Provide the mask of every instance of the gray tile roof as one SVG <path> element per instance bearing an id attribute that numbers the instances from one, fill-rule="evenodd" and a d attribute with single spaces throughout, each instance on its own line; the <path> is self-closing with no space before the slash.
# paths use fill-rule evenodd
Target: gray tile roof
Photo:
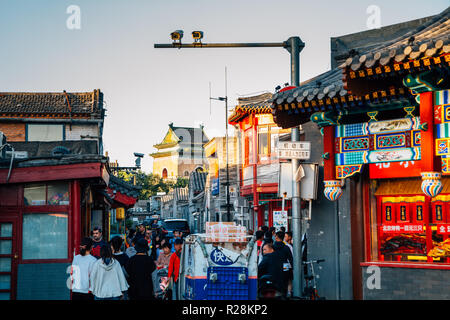
<path id="1" fill-rule="evenodd" d="M 96 118 L 102 118 L 103 110 L 103 93 L 98 89 L 91 92 L 80 92 L 74 93 L 66 92 L 50 92 L 46 93 L 34 92 L 0 92 L 0 115 L 20 114 L 25 115 L 40 115 L 55 114 L 67 116 L 81 114 Z"/>
<path id="2" fill-rule="evenodd" d="M 205 188 L 206 178 L 208 173 L 206 172 L 200 172 L 194 171 L 190 173 L 189 182 L 189 189 L 191 189 L 192 190 L 194 195 L 195 195 L 205 190 Z"/>
<path id="3" fill-rule="evenodd" d="M 332 110 L 367 104 L 384 103 L 386 99 L 395 99 L 399 101 L 407 101 L 411 98 L 408 91 L 401 88 L 395 88 L 388 92 L 388 96 L 381 99 L 370 97 L 362 97 L 352 94 L 347 85 L 347 71 L 355 71 L 364 68 L 372 68 L 423 57 L 432 57 L 450 52 L 450 7 L 441 13 L 424 19 L 425 23 L 421 24 L 416 23 L 410 24 L 412 28 L 399 35 L 391 38 L 387 41 L 374 43 L 366 42 L 361 47 L 361 42 L 357 43 L 360 47 L 356 51 L 353 47 L 349 52 L 350 57 L 339 66 L 302 83 L 296 88 L 275 93 L 272 98 L 272 112 L 275 122 L 284 127 L 288 127 L 308 122 L 311 114 L 318 111 Z M 291 109 L 292 104 L 298 107 Z"/>

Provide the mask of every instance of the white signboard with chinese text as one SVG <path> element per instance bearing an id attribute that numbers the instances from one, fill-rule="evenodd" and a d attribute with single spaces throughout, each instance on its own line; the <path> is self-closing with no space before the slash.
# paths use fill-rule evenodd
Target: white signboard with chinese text
<path id="1" fill-rule="evenodd" d="M 279 159 L 293 159 L 306 160 L 310 159 L 310 154 L 311 146 L 309 141 L 294 142 L 292 141 L 279 141 L 277 145 L 277 154 Z"/>

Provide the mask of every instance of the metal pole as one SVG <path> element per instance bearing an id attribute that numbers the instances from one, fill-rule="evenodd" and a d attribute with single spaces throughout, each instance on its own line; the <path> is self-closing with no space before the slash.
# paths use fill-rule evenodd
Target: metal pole
<path id="1" fill-rule="evenodd" d="M 295 179 L 295 175 L 299 166 L 299 159 L 292 159 L 293 194 L 292 197 L 292 216 L 293 244 L 293 268 L 294 272 L 293 283 L 293 297 L 302 297 L 303 287 L 302 258 L 302 248 L 301 244 L 302 240 L 302 224 L 300 206 L 300 191 L 299 184 Z M 292 37 L 287 40 L 288 45 L 286 49 L 289 51 L 291 60 L 291 86 L 299 86 L 299 55 L 304 46 L 304 44 L 299 37 Z M 291 141 L 300 141 L 300 131 L 298 126 L 291 129 Z"/>
<path id="2" fill-rule="evenodd" d="M 225 66 L 225 113 L 226 133 L 226 177 L 227 181 L 226 185 L 227 205 L 227 218 L 228 222 L 231 218 L 230 213 L 230 205 L 229 184 L 229 166 L 228 145 L 228 106 L 227 101 L 228 103 L 227 88 L 227 69 Z"/>

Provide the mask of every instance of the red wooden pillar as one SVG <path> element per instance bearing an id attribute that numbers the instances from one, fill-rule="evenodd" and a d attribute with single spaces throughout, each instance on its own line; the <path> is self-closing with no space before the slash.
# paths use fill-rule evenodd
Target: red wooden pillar
<path id="1" fill-rule="evenodd" d="M 324 154 L 328 153 L 328 159 L 324 159 L 324 180 L 336 180 L 335 157 L 335 141 L 334 126 L 327 126 L 323 128 L 324 139 L 323 137 L 324 145 Z"/>
<path id="2" fill-rule="evenodd" d="M 421 131 L 421 172 L 436 171 L 441 172 L 441 166 L 438 157 L 435 156 L 435 140 L 434 117 L 434 113 L 433 92 L 424 92 L 420 94 L 420 121 L 423 126 L 427 122 L 427 131 Z M 425 205 L 428 210 L 424 210 L 424 217 L 426 229 L 426 247 L 428 252 L 433 247 L 432 242 L 430 222 L 430 216 L 431 198 L 426 195 L 426 200 Z M 427 257 L 427 262 L 433 262 L 432 257 Z"/>
<path id="3" fill-rule="evenodd" d="M 79 254 L 79 248 L 81 241 L 81 195 L 80 180 L 74 180 L 72 184 L 72 231 L 73 229 L 72 236 L 73 242 L 72 242 L 74 246 L 75 254 Z"/>
<path id="4" fill-rule="evenodd" d="M 269 202 L 268 211 L 268 223 L 269 227 L 272 227 L 273 225 L 273 202 L 271 201 Z"/>
<path id="5" fill-rule="evenodd" d="M 434 113 L 433 92 L 425 92 L 420 94 L 420 121 L 422 125 L 427 123 L 428 127 L 426 131 L 421 131 L 421 172 L 430 171 L 441 171 L 441 167 L 440 163 L 439 158 L 435 156 L 435 140 L 434 117 Z"/>

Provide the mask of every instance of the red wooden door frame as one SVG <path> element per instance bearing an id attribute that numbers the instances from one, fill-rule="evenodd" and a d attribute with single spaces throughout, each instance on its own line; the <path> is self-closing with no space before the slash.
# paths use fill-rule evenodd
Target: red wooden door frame
<path id="1" fill-rule="evenodd" d="M 10 299 L 15 301 L 17 292 L 17 270 L 19 253 L 18 250 L 18 241 L 17 237 L 18 225 L 18 217 L 11 215 L 8 216 L 3 214 L 0 209 L 0 223 L 12 223 L 12 237 L 1 237 L 1 239 L 7 240 L 11 239 L 12 243 L 11 255 L 0 255 L 2 257 L 11 257 L 11 272 L 0 272 L 0 275 L 10 275 L 10 290 L 0 290 L 0 292 L 10 292 Z"/>

